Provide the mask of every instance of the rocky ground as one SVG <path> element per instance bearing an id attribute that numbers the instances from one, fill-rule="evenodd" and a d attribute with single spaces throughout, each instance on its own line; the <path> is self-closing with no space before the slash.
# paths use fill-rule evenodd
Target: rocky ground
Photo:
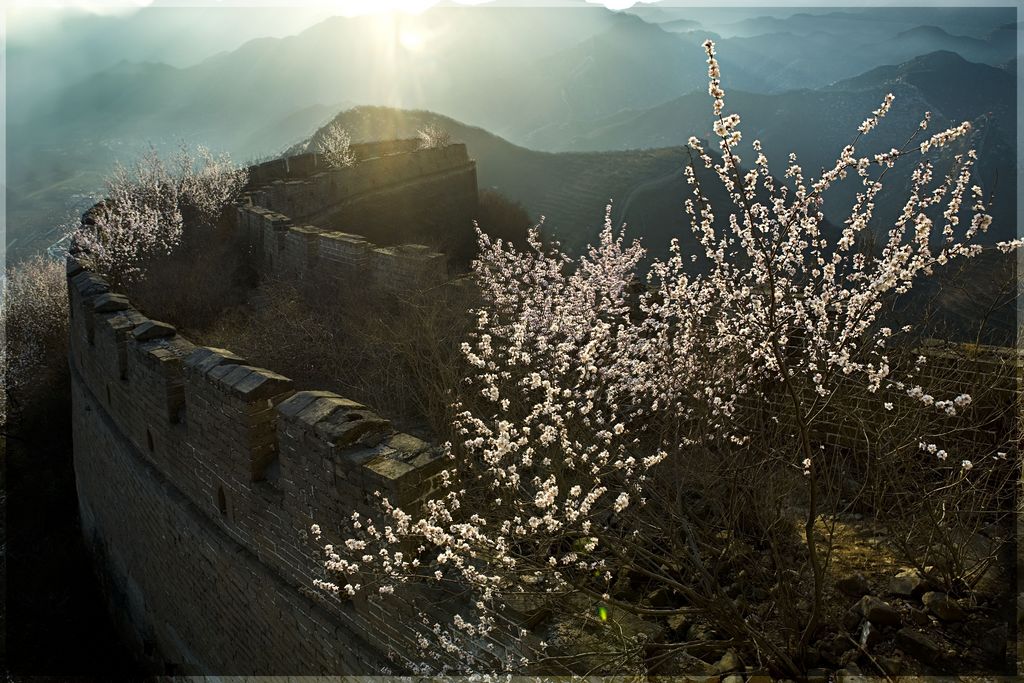
<path id="1" fill-rule="evenodd" d="M 847 515 L 836 526 L 836 545 L 832 558 L 835 582 L 820 638 L 812 645 L 805 661 L 809 682 L 884 680 L 930 680 L 985 681 L 1016 675 L 1016 594 L 1009 566 L 992 566 L 974 590 L 955 595 L 945 593 L 914 569 L 899 565 L 884 529 L 858 515 Z M 740 643 L 729 643 L 701 618 L 678 614 L 662 624 L 611 609 L 616 631 L 643 637 L 655 644 L 642 656 L 615 661 L 620 674 L 711 683 L 767 683 L 774 678 L 757 664 L 756 654 Z M 589 662 L 596 673 L 608 673 L 609 657 L 619 647 L 599 619 L 581 627 L 579 617 L 552 621 L 546 634 L 562 651 L 595 653 Z M 686 644 L 686 649 L 663 658 L 658 644 Z M 670 607 L 657 604 L 656 596 L 647 597 L 652 606 Z M 581 604 L 575 614 L 585 613 L 587 606 Z"/>

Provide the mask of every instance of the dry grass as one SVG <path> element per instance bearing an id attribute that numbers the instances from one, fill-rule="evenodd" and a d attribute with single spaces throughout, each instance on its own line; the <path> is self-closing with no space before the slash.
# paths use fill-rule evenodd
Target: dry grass
<path id="1" fill-rule="evenodd" d="M 429 293 L 398 298 L 351 289 L 309 285 L 315 292 L 303 291 L 304 285 L 282 280 L 267 280 L 252 292 L 244 305 L 233 308 L 207 327 L 195 331 L 195 342 L 230 349 L 246 358 L 250 364 L 266 367 L 293 379 L 299 390 L 328 390 L 364 403 L 395 422 L 399 428 L 426 436 L 443 434 L 448 423 L 448 394 L 457 380 L 457 347 L 467 320 L 468 294 L 462 287 L 451 286 Z"/>

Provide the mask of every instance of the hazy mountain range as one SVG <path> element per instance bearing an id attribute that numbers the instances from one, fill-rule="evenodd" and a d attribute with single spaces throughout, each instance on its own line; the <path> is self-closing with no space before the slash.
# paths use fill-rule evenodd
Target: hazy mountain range
<path id="1" fill-rule="evenodd" d="M 165 148 L 182 140 L 228 151 L 241 161 L 279 153 L 342 111 L 361 104 L 433 111 L 501 136 L 485 144 L 485 131 L 469 147 L 480 163 L 481 183 L 505 188 L 535 215 L 543 214 L 567 241 L 583 225 L 599 226 L 606 200 L 613 199 L 652 241 L 676 230 L 676 223 L 659 225 L 661 203 L 678 209 L 679 144 L 691 134 L 706 136 L 711 123 L 702 42 L 708 35 L 718 42 L 729 109 L 742 114 L 744 135 L 761 138 L 780 163 L 784 152 L 794 149 L 809 170 L 832 158 L 888 88 L 898 95 L 890 121 L 867 142 L 884 148 L 915 125 L 923 110 L 932 110 L 938 124 L 965 118 L 985 124 L 979 139 L 990 180 L 996 177 L 1007 201 L 1015 188 L 1015 28 L 1013 9 L 867 9 L 838 12 L 778 11 L 738 16 L 718 9 L 686 10 L 646 7 L 619 14 L 596 6 L 558 9 L 444 8 L 411 17 L 327 18 L 292 36 L 257 38 L 215 55 L 212 36 L 202 38 L 208 56 L 190 65 L 178 45 L 145 52 L 137 40 L 124 55 L 156 57 L 165 61 L 113 61 L 116 20 L 100 22 L 111 43 L 101 45 L 100 70 L 60 83 L 32 84 L 32 46 L 21 44 L 8 63 L 8 240 L 13 256 L 37 249 L 53 236 L 54 225 L 89 202 L 114 160 L 130 160 L 146 143 Z M 145 10 L 122 26 L 140 27 Z M 146 25 L 144 35 L 155 41 L 154 25 Z M 60 61 L 51 48 L 44 58 Z"/>

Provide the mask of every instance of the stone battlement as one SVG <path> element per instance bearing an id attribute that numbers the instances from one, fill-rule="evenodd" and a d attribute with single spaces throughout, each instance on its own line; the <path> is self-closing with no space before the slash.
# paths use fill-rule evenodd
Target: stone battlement
<path id="1" fill-rule="evenodd" d="M 410 244 L 383 247 L 370 242 L 361 236 L 339 231 L 327 231 L 311 225 L 296 225 L 286 216 L 254 204 L 242 203 L 237 206 L 237 221 L 242 241 L 257 269 L 299 279 L 316 278 L 348 285 L 355 283 L 383 291 L 393 292 L 411 289 L 426 289 L 444 282 L 449 276 L 447 256 L 424 245 Z"/>
<path id="2" fill-rule="evenodd" d="M 381 282 L 401 280 L 413 254 L 417 252 L 419 264 L 434 280 L 451 266 L 465 265 L 476 246 L 473 223 L 477 210 L 476 168 L 463 143 L 437 148 L 418 149 L 418 140 L 398 140 L 352 145 L 356 164 L 335 169 L 326 165 L 318 154 L 306 154 L 275 160 L 251 167 L 247 192 L 238 205 L 238 222 L 249 245 L 254 248 L 262 267 L 277 269 L 291 237 L 300 253 L 306 243 L 313 245 L 312 256 L 318 255 L 324 240 L 314 240 L 311 234 L 340 235 L 343 243 L 355 236 L 363 241 L 372 274 L 382 275 L 395 267 L 396 278 L 382 277 Z M 293 270 L 302 259 L 293 254 L 286 257 Z M 332 254 L 330 246 L 323 253 Z"/>
<path id="3" fill-rule="evenodd" d="M 304 153 L 275 159 L 258 164 L 249 167 L 250 183 L 255 186 L 265 185 L 278 180 L 290 180 L 307 178 L 319 172 L 332 170 L 319 153 Z M 370 159 L 417 151 L 420 147 L 420 140 L 416 138 L 411 139 L 391 140 L 351 144 L 350 148 L 357 163 Z"/>
<path id="4" fill-rule="evenodd" d="M 321 569 L 316 549 L 304 540 L 312 523 L 336 530 L 355 511 L 372 516 L 379 513 L 372 496 L 377 490 L 397 504 L 412 508 L 434 489 L 442 461 L 438 448 L 400 432 L 366 406 L 329 392 L 295 391 L 291 379 L 251 365 L 229 351 L 193 345 L 168 325 L 147 318 L 80 262 L 69 258 L 70 356 L 74 401 L 75 466 L 85 533 L 103 563 L 114 594 L 122 594 L 133 630 L 176 663 L 176 670 L 200 673 L 379 673 L 391 652 L 416 652 L 413 635 L 393 618 L 394 600 L 386 611 L 372 596 L 355 602 L 309 597 L 308 588 Z"/>

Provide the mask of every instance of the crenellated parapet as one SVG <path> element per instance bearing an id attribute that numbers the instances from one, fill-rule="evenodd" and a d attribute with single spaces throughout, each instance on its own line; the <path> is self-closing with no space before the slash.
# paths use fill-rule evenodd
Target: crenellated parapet
<path id="1" fill-rule="evenodd" d="M 380 246 L 369 242 L 359 235 L 338 231 L 327 231 L 310 225 L 296 225 L 286 216 L 252 204 L 240 204 L 236 209 L 241 238 L 258 269 L 294 279 L 320 279 L 345 285 L 358 283 L 362 286 L 386 292 L 428 289 L 449 280 L 447 257 L 425 245 L 408 244 Z"/>
<path id="2" fill-rule="evenodd" d="M 79 262 L 69 258 L 70 353 L 75 401 L 75 463 L 84 523 L 99 540 L 106 563 L 146 604 L 132 610 L 154 635 L 160 650 L 178 658 L 183 669 L 243 673 L 251 656 L 251 673 L 372 673 L 380 670 L 388 651 L 415 652 L 413 632 L 391 622 L 376 600 L 349 601 L 321 596 L 311 600 L 313 579 L 321 573 L 320 558 L 307 536 L 312 523 L 337 531 L 352 514 L 377 515 L 375 491 L 410 510 L 435 488 L 443 458 L 435 446 L 398 431 L 368 407 L 329 392 L 295 390 L 291 380 L 269 370 L 252 366 L 230 351 L 193 345 L 171 326 L 146 317 Z M 170 617 L 187 602 L 198 613 L 209 599 L 210 624 L 235 624 L 239 638 L 264 620 L 285 619 L 311 641 L 306 651 L 284 652 L 272 645 L 220 650 L 205 644 L 205 618 L 191 613 L 177 620 Z M 176 522 L 158 533 L 135 525 L 158 525 L 183 514 L 193 535 L 178 551 L 186 565 L 195 553 L 206 558 L 186 571 L 197 572 L 194 585 L 176 565 L 179 556 L 162 548 Z M 245 586 L 212 597 L 203 586 L 219 586 L 219 578 L 230 574 Z M 149 481 L 146 495 L 121 492 Z M 242 662 L 242 670 L 226 671 L 217 662 Z M 166 588 L 186 581 L 195 594 Z M 154 553 L 172 566 L 150 565 Z M 119 535 L 135 531 L 135 542 Z M 167 624 L 152 624 L 155 614 Z M 302 662 L 297 669 L 281 663 Z"/>
<path id="3" fill-rule="evenodd" d="M 258 269 L 291 277 L 326 275 L 336 280 L 355 281 L 393 291 L 430 287 L 446 280 L 450 269 L 466 265 L 476 245 L 473 224 L 477 211 L 476 167 L 462 143 L 420 150 L 417 139 L 353 145 L 356 163 L 336 169 L 326 165 L 318 154 L 307 154 L 275 160 L 249 168 L 250 180 L 247 191 L 237 206 L 237 224 L 244 244 Z"/>

